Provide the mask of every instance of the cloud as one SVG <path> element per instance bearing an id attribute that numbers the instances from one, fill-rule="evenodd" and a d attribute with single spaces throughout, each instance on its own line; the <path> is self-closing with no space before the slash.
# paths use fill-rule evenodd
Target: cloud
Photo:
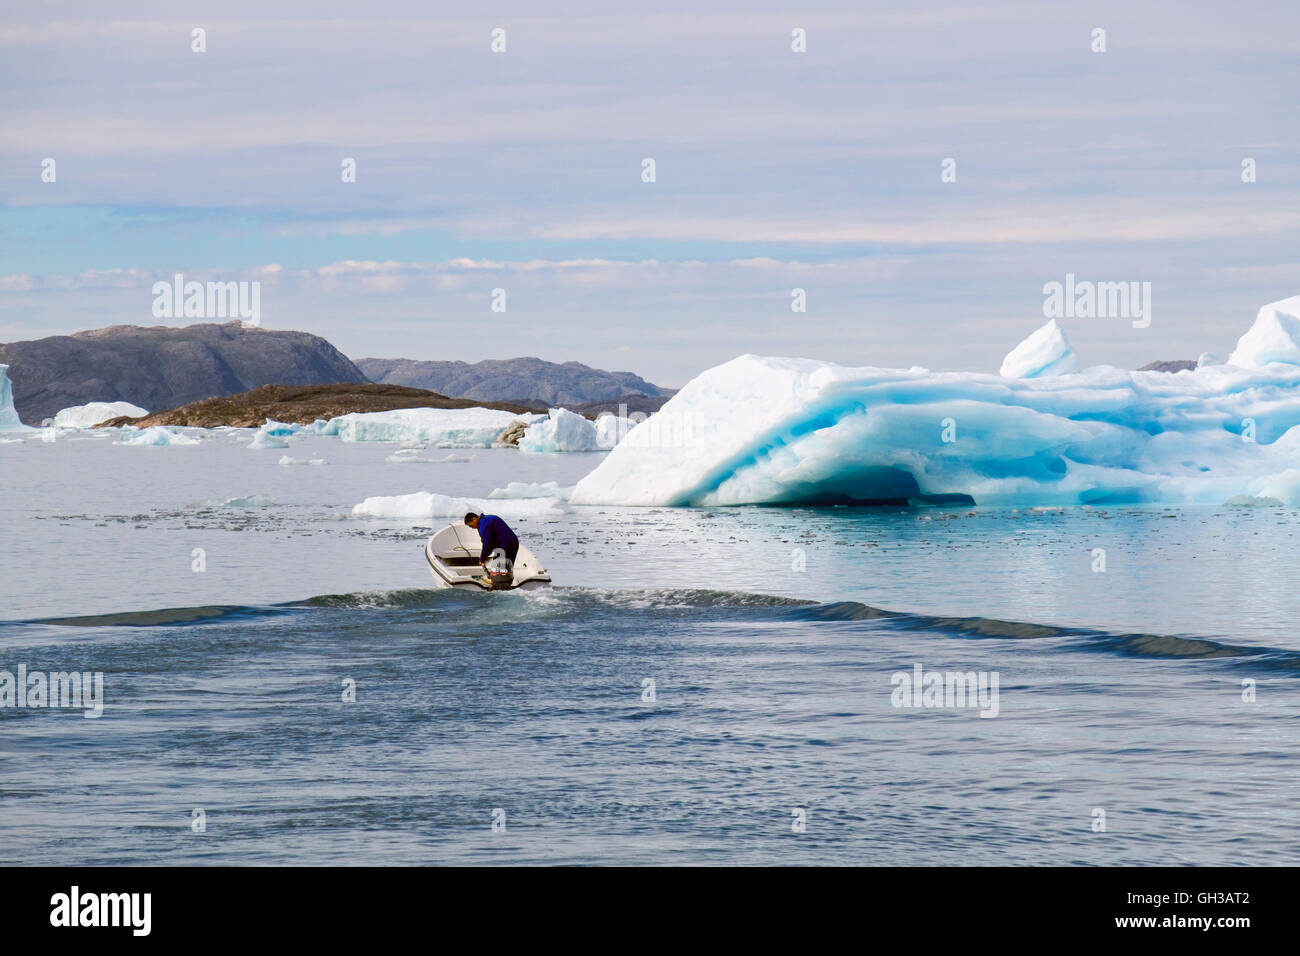
<path id="1" fill-rule="evenodd" d="M 758 349 L 936 367 L 991 366 L 1038 314 L 1041 283 L 1067 273 L 1158 283 L 1159 318 L 1145 339 L 1108 327 L 1071 330 L 1072 340 L 1102 360 L 1172 357 L 1225 346 L 1214 337 L 1297 280 L 1282 250 L 1295 247 L 1300 186 L 1293 80 L 1300 43 L 1300 7 L 1283 0 L 1244 5 L 1198 0 L 1153 5 L 1097 0 L 1083 20 L 1071 5 L 894 0 L 766 9 L 747 0 L 666 0 L 642 11 L 577 0 L 541 8 L 521 0 L 451 12 L 412 0 L 377 5 L 230 0 L 196 20 L 169 1 L 136 0 L 127 14 L 84 0 L 57 6 L 10 5 L 0 17 L 6 108 L 0 118 L 0 245 L 6 262 L 0 293 L 23 336 L 148 319 L 149 285 L 178 271 L 196 279 L 263 281 L 265 322 L 329 333 L 346 349 L 415 356 L 532 350 L 592 362 L 634 348 L 637 370 L 679 382 L 712 360 Z M 511 336 L 482 334 L 491 288 L 509 290 Z M 791 287 L 807 288 L 811 313 L 799 322 L 788 310 Z M 507 27 L 509 52 L 490 53 L 489 29 Z M 1093 25 L 1108 29 L 1108 53 L 1088 49 Z M 791 27 L 808 30 L 808 53 L 790 51 Z M 208 30 L 208 53 L 189 52 L 193 27 Z M 1259 161 L 1258 183 L 1240 182 L 1244 156 Z M 58 159 L 58 182 L 40 181 L 42 158 Z M 940 183 L 939 163 L 957 160 L 958 182 Z M 642 158 L 657 160 L 657 182 L 640 182 Z M 358 161 L 357 182 L 340 180 L 344 157 Z"/>

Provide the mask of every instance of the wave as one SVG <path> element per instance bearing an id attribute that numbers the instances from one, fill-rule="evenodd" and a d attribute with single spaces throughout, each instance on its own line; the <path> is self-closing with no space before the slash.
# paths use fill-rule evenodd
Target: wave
<path id="1" fill-rule="evenodd" d="M 1268 658 L 1273 665 L 1286 669 L 1300 670 L 1300 654 L 1274 648 L 1226 643 L 1206 638 L 1142 633 L 1119 633 L 1090 628 L 1047 625 L 979 617 L 934 616 L 880 609 L 858 602 L 848 601 L 813 605 L 792 610 L 786 615 L 792 619 L 822 621 L 882 621 L 895 630 L 927 631 L 974 638 L 1025 640 L 1052 638 L 1070 640 L 1064 647 L 1078 650 L 1105 651 L 1131 657 L 1189 659 L 1224 658 Z"/>
<path id="2" fill-rule="evenodd" d="M 282 606 L 207 605 L 201 606 L 89 615 L 45 618 L 3 623 L 76 627 L 141 627 L 180 626 L 230 620 L 235 618 L 268 616 L 287 613 Z"/>
<path id="3" fill-rule="evenodd" d="M 1275 648 L 1236 644 L 1201 637 L 1139 633 L 1121 633 L 1086 627 L 1046 625 L 981 617 L 941 616 L 889 610 L 854 601 L 820 602 L 778 595 L 710 589 L 606 589 L 559 587 L 494 594 L 468 593 L 451 589 L 415 588 L 319 595 L 301 600 L 271 605 L 216 605 L 13 621 L 6 624 L 75 627 L 183 627 L 316 611 L 345 610 L 422 610 L 440 608 L 484 609 L 485 600 L 497 608 L 523 614 L 523 618 L 611 611 L 662 612 L 668 618 L 690 617 L 690 612 L 743 612 L 743 621 L 838 623 L 870 622 L 891 631 L 922 631 L 974 639 L 1027 640 L 1057 639 L 1062 650 L 1111 653 L 1122 656 L 1161 659 L 1243 659 L 1281 670 L 1300 671 L 1300 654 Z"/>

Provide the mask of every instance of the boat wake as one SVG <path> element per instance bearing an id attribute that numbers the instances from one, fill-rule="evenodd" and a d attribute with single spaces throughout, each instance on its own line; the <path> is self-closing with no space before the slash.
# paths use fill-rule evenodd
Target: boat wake
<path id="1" fill-rule="evenodd" d="M 725 624 L 801 623 L 847 627 L 855 634 L 901 635 L 923 632 L 968 639 L 1057 641 L 1060 649 L 1150 659 L 1234 659 L 1279 670 L 1300 672 L 1300 653 L 1275 648 L 1237 644 L 1196 636 L 1114 632 L 1095 628 L 1047 625 L 981 617 L 937 616 L 884 609 L 853 601 L 825 603 L 771 594 L 705 589 L 606 589 L 555 587 L 540 590 L 466 593 L 455 589 L 414 588 L 321 595 L 275 605 L 215 605 L 0 622 L 0 632 L 20 625 L 89 628 L 148 628 L 201 626 L 292 615 L 349 611 L 458 613 L 472 608 L 485 623 L 537 622 L 553 619 L 599 618 L 603 614 L 634 611 L 645 614 L 647 626 L 692 620 Z"/>

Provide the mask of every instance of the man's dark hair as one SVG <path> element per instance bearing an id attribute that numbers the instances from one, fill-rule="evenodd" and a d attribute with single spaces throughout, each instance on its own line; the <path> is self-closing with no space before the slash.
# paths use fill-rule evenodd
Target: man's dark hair
<path id="1" fill-rule="evenodd" d="M 477 519 L 480 517 L 477 513 L 469 512 L 464 517 L 464 524 L 469 525 L 471 524 L 472 520 Z"/>

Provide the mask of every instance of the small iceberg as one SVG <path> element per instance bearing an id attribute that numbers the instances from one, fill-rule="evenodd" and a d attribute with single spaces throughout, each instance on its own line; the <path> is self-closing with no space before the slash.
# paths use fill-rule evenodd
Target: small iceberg
<path id="1" fill-rule="evenodd" d="M 1003 360 L 999 374 L 1007 378 L 1036 378 L 1068 374 L 1077 369 L 1077 359 L 1063 331 L 1054 318 L 1035 331 L 1012 350 Z"/>
<path id="2" fill-rule="evenodd" d="M 223 508 L 242 509 L 265 508 L 275 506 L 276 502 L 271 496 L 263 493 L 254 494 L 223 499 L 211 499 L 200 502 L 200 506 L 210 508 Z"/>
<path id="3" fill-rule="evenodd" d="M 637 423 L 632 420 L 605 412 L 594 423 L 583 416 L 563 408 L 549 410 L 546 418 L 528 426 L 518 443 L 519 450 L 528 453 L 547 453 L 590 452 L 613 449 Z"/>
<path id="4" fill-rule="evenodd" d="M 267 418 L 259 430 L 277 437 L 290 437 L 303 435 L 337 436 L 337 427 L 332 420 L 318 419 L 308 425 L 289 423 Z"/>
<path id="5" fill-rule="evenodd" d="M 247 447 L 251 449 L 284 449 L 289 447 L 289 443 L 269 432 L 259 429 Z"/>
<path id="6" fill-rule="evenodd" d="M 56 413 L 53 419 L 54 427 L 80 429 L 91 428 L 105 421 L 122 416 L 137 418 L 143 417 L 148 414 L 147 410 L 128 402 L 93 402 L 65 408 Z"/>
<path id="7" fill-rule="evenodd" d="M 596 426 L 583 416 L 563 408 L 548 409 L 548 417 L 528 427 L 518 444 L 520 451 L 527 453 L 554 453 L 599 451 Z"/>
<path id="8" fill-rule="evenodd" d="M 290 423 L 281 422 L 273 419 L 267 418 L 258 431 L 262 434 L 278 437 L 290 437 L 304 430 L 303 426 Z"/>
<path id="9" fill-rule="evenodd" d="M 620 417 L 611 413 L 604 413 L 595 420 L 596 443 L 599 448 L 605 450 L 611 449 L 619 443 L 638 422 L 626 417 Z"/>
<path id="10" fill-rule="evenodd" d="M 128 425 L 122 427 L 118 441 L 114 444 L 140 446 L 193 446 L 201 444 L 198 439 L 185 434 L 175 426 L 153 426 L 143 429 Z"/>

